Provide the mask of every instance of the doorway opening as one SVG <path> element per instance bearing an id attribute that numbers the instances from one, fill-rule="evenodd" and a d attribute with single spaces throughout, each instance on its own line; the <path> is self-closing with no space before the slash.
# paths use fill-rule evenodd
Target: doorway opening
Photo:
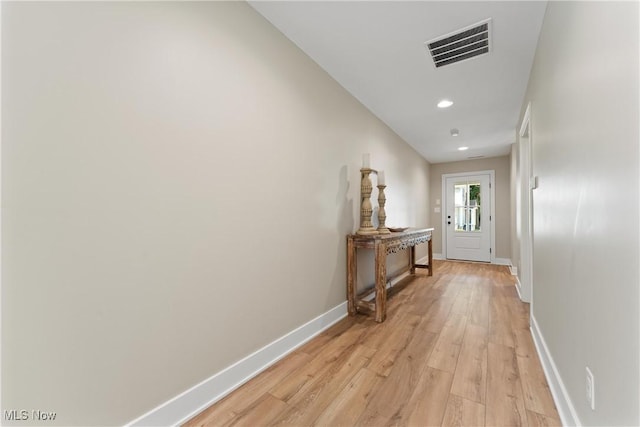
<path id="1" fill-rule="evenodd" d="M 495 261 L 495 228 L 492 221 L 495 216 L 495 172 L 491 170 L 465 173 L 447 174 L 442 175 L 442 191 L 444 202 L 442 245 L 444 258 L 449 259 L 470 261 L 491 262 Z"/>

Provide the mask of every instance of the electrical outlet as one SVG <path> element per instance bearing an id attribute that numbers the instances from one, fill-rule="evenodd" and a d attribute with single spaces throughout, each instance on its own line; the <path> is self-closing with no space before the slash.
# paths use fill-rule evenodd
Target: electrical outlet
<path id="1" fill-rule="evenodd" d="M 589 368 L 590 367 L 586 367 L 586 397 L 591 409 L 595 411 L 595 385 L 594 378 L 593 374 Z"/>

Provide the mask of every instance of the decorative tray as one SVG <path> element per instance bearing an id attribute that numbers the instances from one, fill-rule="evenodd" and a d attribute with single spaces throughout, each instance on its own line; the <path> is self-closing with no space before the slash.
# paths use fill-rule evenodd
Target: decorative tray
<path id="1" fill-rule="evenodd" d="M 406 231 L 409 227 L 388 227 L 388 229 L 392 232 L 402 232 Z"/>

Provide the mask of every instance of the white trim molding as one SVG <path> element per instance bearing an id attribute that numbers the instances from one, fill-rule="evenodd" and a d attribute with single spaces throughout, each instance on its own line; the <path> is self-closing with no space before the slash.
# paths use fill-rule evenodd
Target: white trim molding
<path id="1" fill-rule="evenodd" d="M 512 274 L 514 274 L 512 269 L 515 268 L 511 266 L 511 260 L 507 258 L 494 258 L 491 263 L 491 264 L 498 265 L 502 265 L 509 266 L 511 270 L 510 270 Z M 441 253 L 434 253 L 433 255 L 433 259 L 438 260 L 447 260 L 447 258 Z M 464 260 L 459 260 L 462 261 Z"/>
<path id="2" fill-rule="evenodd" d="M 533 165 L 532 161 L 533 151 L 533 144 L 531 118 L 532 105 L 530 101 L 527 105 L 520 128 L 518 141 L 519 153 L 520 182 L 516 184 L 520 186 L 520 199 L 519 209 L 515 214 L 520 217 L 521 228 L 520 249 L 520 268 L 519 277 L 521 280 L 521 300 L 525 302 L 533 303 L 533 214 L 533 196 L 532 192 L 533 172 Z"/>
<path id="3" fill-rule="evenodd" d="M 515 285 L 518 296 L 521 301 L 526 303 L 522 298 L 521 290 L 521 286 L 522 286 L 518 276 L 512 272 L 512 276 L 513 274 L 515 277 L 516 282 Z"/>
<path id="4" fill-rule="evenodd" d="M 540 360 L 555 403 L 563 426 L 580 426 L 582 425 L 557 368 L 540 329 L 534 316 L 531 314 L 531 331 L 535 346 Z"/>
<path id="5" fill-rule="evenodd" d="M 529 129 L 526 128 L 528 127 L 530 123 L 531 109 L 531 102 L 528 102 L 522 121 L 520 128 L 519 135 L 521 136 L 525 136 L 529 130 Z"/>
<path id="6" fill-rule="evenodd" d="M 345 317 L 347 313 L 347 303 L 346 301 L 322 314 L 237 362 L 134 420 L 126 424 L 126 427 L 143 426 L 169 426 L 180 425 L 221 399 L 293 351 Z"/>

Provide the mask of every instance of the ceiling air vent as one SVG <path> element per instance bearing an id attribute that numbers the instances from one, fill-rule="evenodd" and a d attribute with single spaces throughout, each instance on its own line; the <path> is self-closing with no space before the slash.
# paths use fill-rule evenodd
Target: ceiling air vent
<path id="1" fill-rule="evenodd" d="M 484 21 L 426 42 L 425 44 L 430 53 L 437 68 L 489 53 L 491 48 L 490 43 L 491 18 Z"/>

